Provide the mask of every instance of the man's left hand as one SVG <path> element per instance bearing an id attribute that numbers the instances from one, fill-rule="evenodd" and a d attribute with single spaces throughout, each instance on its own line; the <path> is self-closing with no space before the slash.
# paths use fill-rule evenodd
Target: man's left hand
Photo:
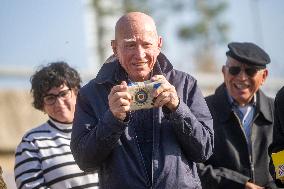
<path id="1" fill-rule="evenodd" d="M 154 98 L 156 98 L 154 104 L 155 107 L 160 107 L 165 106 L 170 110 L 173 112 L 174 111 L 177 109 L 179 102 L 179 100 L 175 87 L 168 82 L 166 78 L 162 75 L 156 75 L 151 78 L 151 81 L 159 81 L 161 84 L 153 93 Z"/>

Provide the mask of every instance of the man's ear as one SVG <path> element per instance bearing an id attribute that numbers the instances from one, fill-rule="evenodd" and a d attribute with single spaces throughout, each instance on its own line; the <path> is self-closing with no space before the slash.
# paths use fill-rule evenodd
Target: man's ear
<path id="1" fill-rule="evenodd" d="M 223 65 L 222 68 L 222 73 L 225 74 L 225 65 Z"/>
<path id="2" fill-rule="evenodd" d="M 159 49 L 161 49 L 163 44 L 163 41 L 161 36 L 159 36 L 158 41 L 158 45 Z"/>
<path id="3" fill-rule="evenodd" d="M 115 56 L 117 55 L 117 51 L 116 40 L 111 40 L 111 44 L 113 52 Z"/>
<path id="4" fill-rule="evenodd" d="M 261 85 L 264 83 L 268 75 L 268 70 L 265 68 L 263 71 L 262 76 L 262 80 Z"/>

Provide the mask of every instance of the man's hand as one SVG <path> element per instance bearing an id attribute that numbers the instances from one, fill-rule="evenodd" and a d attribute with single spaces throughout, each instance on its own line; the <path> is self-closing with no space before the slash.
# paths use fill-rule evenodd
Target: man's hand
<path id="1" fill-rule="evenodd" d="M 177 95 L 177 93 L 174 86 L 169 83 L 163 75 L 156 75 L 151 78 L 152 81 L 157 81 L 161 82 L 161 84 L 153 93 L 154 98 L 156 98 L 154 105 L 156 107 L 161 107 L 165 105 L 166 107 L 172 111 L 174 111 L 176 110 L 179 103 L 179 99 Z"/>
<path id="2" fill-rule="evenodd" d="M 122 121 L 126 118 L 126 114 L 129 110 L 130 108 L 130 104 L 131 96 L 127 91 L 127 84 L 125 81 L 121 81 L 123 82 L 119 85 L 114 86 L 111 90 L 110 94 L 108 96 L 109 106 L 110 110 L 116 118 Z"/>
<path id="3" fill-rule="evenodd" d="M 264 189 L 264 187 L 262 187 L 250 182 L 247 182 L 245 185 L 245 189 Z"/>

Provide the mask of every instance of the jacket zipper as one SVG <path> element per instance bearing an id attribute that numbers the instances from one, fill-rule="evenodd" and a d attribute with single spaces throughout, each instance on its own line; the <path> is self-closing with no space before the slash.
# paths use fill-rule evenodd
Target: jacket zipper
<path id="1" fill-rule="evenodd" d="M 150 187 L 151 189 L 154 188 L 154 163 L 153 163 L 155 155 L 154 151 L 155 149 L 155 131 L 156 127 L 155 126 L 154 127 L 156 118 L 155 113 L 155 108 L 153 108 L 152 115 L 153 113 L 152 117 L 153 115 L 153 121 L 152 123 L 153 129 L 152 142 L 153 140 L 152 145 L 152 157 L 151 164 L 152 170 L 151 179 L 152 177 L 151 182 L 151 187 Z"/>
<path id="2" fill-rule="evenodd" d="M 253 151 L 252 144 L 253 144 L 252 141 L 252 135 L 253 133 L 252 132 L 253 124 L 257 117 L 258 117 L 259 113 L 257 112 L 253 118 L 252 120 L 251 127 L 251 139 L 250 137 L 251 141 L 251 164 L 252 162 L 251 166 L 252 174 L 252 178 L 253 182 L 255 182 L 254 169 L 253 162 L 254 164 L 253 160 L 253 156 L 252 149 Z"/>
<path id="3" fill-rule="evenodd" d="M 141 151 L 140 148 L 139 142 L 137 140 L 137 136 L 138 138 L 136 131 L 135 126 L 133 127 L 134 129 L 134 133 L 135 135 L 134 140 L 138 149 L 140 158 L 141 158 L 141 160 L 143 167 L 143 171 L 146 178 L 147 185 L 150 183 L 149 178 L 146 167 L 144 159 Z"/>
<path id="4" fill-rule="evenodd" d="M 249 156 L 250 172 L 251 178 L 253 183 L 255 182 L 254 173 L 254 164 L 253 162 L 252 151 L 251 154 L 248 146 L 247 144 L 246 146 Z M 233 113 L 237 119 L 240 127 L 241 127 L 242 132 L 244 137 L 245 137 L 246 142 L 248 145 L 248 143 L 245 132 L 244 132 L 242 123 L 241 122 L 239 118 L 235 112 L 233 110 Z M 254 120 L 255 119 L 253 119 L 252 124 Z M 252 146 L 252 142 L 251 140 L 251 144 Z"/>

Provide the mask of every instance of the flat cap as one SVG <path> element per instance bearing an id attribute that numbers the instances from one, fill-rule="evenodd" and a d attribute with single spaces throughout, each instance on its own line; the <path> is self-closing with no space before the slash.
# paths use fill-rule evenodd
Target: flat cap
<path id="1" fill-rule="evenodd" d="M 249 65 L 265 68 L 267 63 L 268 64 L 271 61 L 269 55 L 262 49 L 256 45 L 252 43 L 246 42 L 242 43 L 238 42 L 232 42 L 228 44 L 229 51 L 226 52 L 226 55 L 231 57 L 242 63 Z"/>

